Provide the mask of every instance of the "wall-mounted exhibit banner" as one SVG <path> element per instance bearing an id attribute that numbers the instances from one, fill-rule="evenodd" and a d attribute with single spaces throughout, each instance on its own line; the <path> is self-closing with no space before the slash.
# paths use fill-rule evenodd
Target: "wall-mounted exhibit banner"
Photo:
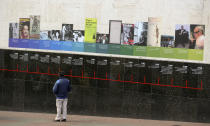
<path id="1" fill-rule="evenodd" d="M 161 29 L 160 31 L 161 25 L 161 18 L 151 17 L 149 17 L 148 20 L 148 27 L 147 42 L 147 46 L 160 47 L 161 33 Z"/>
<path id="2" fill-rule="evenodd" d="M 19 21 L 19 38 L 22 39 L 29 39 L 30 35 L 30 18 L 20 18 Z"/>
<path id="3" fill-rule="evenodd" d="M 161 35 L 160 28 L 161 22 L 161 18 L 154 18 L 150 17 L 148 22 L 139 22 L 135 24 L 122 24 L 122 21 L 116 20 L 110 20 L 109 25 L 109 34 L 97 33 L 97 19 L 93 18 L 87 18 L 85 22 L 85 30 L 73 30 L 73 24 L 62 24 L 62 30 L 50 30 L 40 31 L 40 16 L 30 16 L 30 18 L 20 18 L 19 25 L 19 28 L 17 23 L 9 23 L 9 47 L 26 48 L 36 49 L 53 50 L 57 50 L 74 51 L 83 52 L 100 53 L 115 54 L 135 56 L 145 56 L 154 57 L 173 58 L 177 59 L 198 60 L 203 60 L 203 53 L 205 30 L 205 25 L 176 25 L 175 37 L 175 43 L 174 40 L 174 36 L 168 35 Z M 40 36 L 40 39 L 35 37 Z M 19 34 L 19 40 L 18 37 L 18 32 Z"/>
<path id="4" fill-rule="evenodd" d="M 19 24 L 17 23 L 9 23 L 9 38 L 14 38 L 18 39 L 19 37 Z"/>
<path id="5" fill-rule="evenodd" d="M 121 29 L 122 21 L 120 20 L 110 20 L 109 23 L 109 32 L 110 38 L 109 39 L 109 43 L 116 44 L 120 44 L 121 34 Z"/>
<path id="6" fill-rule="evenodd" d="M 40 16 L 36 16 L 32 15 L 30 17 L 30 39 L 40 39 Z"/>
<path id="7" fill-rule="evenodd" d="M 96 43 L 96 39 L 97 25 L 97 19 L 95 18 L 86 18 L 85 23 L 85 42 L 92 43 Z"/>
<path id="8" fill-rule="evenodd" d="M 154 47 L 140 46 L 121 45 L 119 44 L 110 44 L 90 43 L 77 42 L 63 41 L 42 40 L 18 39 L 14 39 L 10 38 L 9 41 L 9 47 L 24 48 L 40 49 L 51 50 L 58 50 L 73 51 L 86 52 L 115 54 L 135 56 L 145 56 L 154 57 L 173 58 L 177 59 L 196 60 L 203 60 L 203 50 L 199 49 L 195 49 L 177 48 Z"/>

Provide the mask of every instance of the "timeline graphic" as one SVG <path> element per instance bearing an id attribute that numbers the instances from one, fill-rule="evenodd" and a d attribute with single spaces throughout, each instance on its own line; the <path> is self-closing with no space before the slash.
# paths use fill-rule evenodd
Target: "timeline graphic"
<path id="1" fill-rule="evenodd" d="M 72 74 L 72 70 L 70 68 L 69 72 L 70 73 L 63 76 L 74 78 L 87 79 L 101 80 L 106 81 L 120 82 L 123 83 L 137 84 L 144 85 L 148 85 L 164 87 L 165 87 L 182 88 L 196 90 L 203 90 L 203 84 L 201 79 L 200 83 L 200 87 L 198 88 L 188 86 L 190 85 L 187 80 L 185 80 L 185 84 L 181 84 L 186 86 L 180 86 L 174 85 L 173 86 L 174 82 L 173 78 L 171 78 L 170 84 L 161 84 L 160 82 L 160 78 L 157 78 L 157 83 L 152 83 L 146 82 L 146 76 L 144 76 L 144 80 L 143 82 L 139 82 L 133 81 L 133 76 L 132 74 L 129 81 L 121 80 L 120 74 L 118 74 L 118 76 L 116 80 L 108 78 L 107 73 L 108 72 L 104 73 L 106 75 L 105 78 L 98 78 L 94 70 L 93 75 L 92 77 L 86 76 L 84 76 L 84 71 L 81 71 L 81 75 L 79 76 L 75 76 Z M 54 74 L 50 73 L 50 68 L 48 65 L 47 71 L 48 71 L 47 73 L 43 73 L 39 71 L 39 66 L 37 66 L 36 72 L 32 72 L 28 70 L 29 65 L 27 63 L 27 69 L 23 71 L 21 70 L 20 65 L 17 64 L 16 69 L 0 69 L 0 71 L 18 72 L 22 73 L 33 74 L 45 75 L 54 76 L 58 76 L 58 74 Z M 58 69 L 60 71 L 61 71 L 59 67 Z M 157 67 L 157 64 L 156 65 Z"/>

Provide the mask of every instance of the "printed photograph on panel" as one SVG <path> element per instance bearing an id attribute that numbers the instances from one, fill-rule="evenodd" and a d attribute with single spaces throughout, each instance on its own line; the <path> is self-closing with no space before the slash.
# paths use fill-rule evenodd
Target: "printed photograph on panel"
<path id="1" fill-rule="evenodd" d="M 53 33 L 52 35 L 53 31 L 51 30 L 49 30 L 48 33 L 48 40 L 53 40 Z"/>
<path id="2" fill-rule="evenodd" d="M 109 34 L 103 34 L 97 33 L 96 38 L 96 42 L 99 43 L 104 44 L 108 44 L 109 42 Z"/>
<path id="3" fill-rule="evenodd" d="M 73 33 L 73 42 L 84 42 L 84 30 L 74 30 Z"/>
<path id="4" fill-rule="evenodd" d="M 40 39 L 40 16 L 36 16 L 32 15 L 31 17 L 30 15 L 30 39 Z"/>
<path id="5" fill-rule="evenodd" d="M 162 20 L 161 17 L 148 17 L 148 25 L 147 40 L 147 46 L 158 47 L 162 46 L 161 45 L 161 23 L 162 25 L 161 20 Z"/>
<path id="6" fill-rule="evenodd" d="M 15 39 L 19 38 L 19 24 L 17 23 L 9 23 L 9 38 L 17 38 Z"/>
<path id="7" fill-rule="evenodd" d="M 186 24 L 188 25 L 179 24 L 177 26 L 176 24 L 175 35 L 175 48 L 189 48 L 190 40 L 190 25 Z"/>
<path id="8" fill-rule="evenodd" d="M 124 45 L 133 45 L 134 43 L 134 24 L 122 24 L 121 37 L 121 44 Z"/>
<path id="9" fill-rule="evenodd" d="M 48 32 L 50 31 L 46 30 L 44 31 L 40 31 L 40 40 L 52 40 L 48 38 L 51 38 L 49 37 L 48 36 Z"/>
<path id="10" fill-rule="evenodd" d="M 190 44 L 189 48 L 192 49 L 203 49 L 204 47 L 205 31 L 205 26 L 203 25 L 190 25 L 190 34 L 191 32 L 190 37 Z"/>
<path id="11" fill-rule="evenodd" d="M 121 29 L 122 21 L 120 20 L 110 20 L 109 23 L 109 43 L 112 44 L 120 44 L 121 38 Z"/>
<path id="12" fill-rule="evenodd" d="M 56 41 L 60 41 L 61 39 L 61 37 L 60 30 L 52 30 L 51 36 L 52 40 Z"/>
<path id="13" fill-rule="evenodd" d="M 20 18 L 19 21 L 19 38 L 22 39 L 29 39 L 30 35 L 30 18 Z"/>
<path id="14" fill-rule="evenodd" d="M 64 41 L 73 41 L 73 24 L 62 24 L 61 36 L 61 40 Z"/>
<path id="15" fill-rule="evenodd" d="M 134 29 L 134 45 L 141 46 L 146 46 L 147 44 L 147 36 L 148 26 L 148 22 L 139 22 L 135 24 Z"/>
<path id="16" fill-rule="evenodd" d="M 161 47 L 169 47 L 173 48 L 174 46 L 174 36 L 166 35 L 161 35 Z"/>

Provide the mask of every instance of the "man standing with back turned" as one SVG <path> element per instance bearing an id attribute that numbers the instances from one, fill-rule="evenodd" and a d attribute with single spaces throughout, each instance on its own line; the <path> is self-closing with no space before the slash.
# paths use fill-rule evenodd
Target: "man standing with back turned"
<path id="1" fill-rule="evenodd" d="M 64 72 L 59 72 L 59 78 L 55 83 L 54 87 L 53 88 L 53 92 L 56 96 L 56 100 L 57 114 L 55 118 L 55 121 L 64 121 L 64 122 L 66 121 L 67 111 L 67 106 L 68 98 L 67 100 L 68 94 L 68 92 L 72 91 L 71 90 L 71 86 L 70 81 L 66 78 L 64 76 Z M 61 110 L 63 115 L 61 118 Z"/>

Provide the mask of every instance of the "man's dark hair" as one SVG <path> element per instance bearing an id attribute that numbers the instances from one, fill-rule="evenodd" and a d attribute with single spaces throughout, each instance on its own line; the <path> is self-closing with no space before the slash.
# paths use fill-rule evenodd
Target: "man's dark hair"
<path id="1" fill-rule="evenodd" d="M 63 77 L 65 75 L 64 71 L 60 71 L 59 74 L 60 77 Z"/>

